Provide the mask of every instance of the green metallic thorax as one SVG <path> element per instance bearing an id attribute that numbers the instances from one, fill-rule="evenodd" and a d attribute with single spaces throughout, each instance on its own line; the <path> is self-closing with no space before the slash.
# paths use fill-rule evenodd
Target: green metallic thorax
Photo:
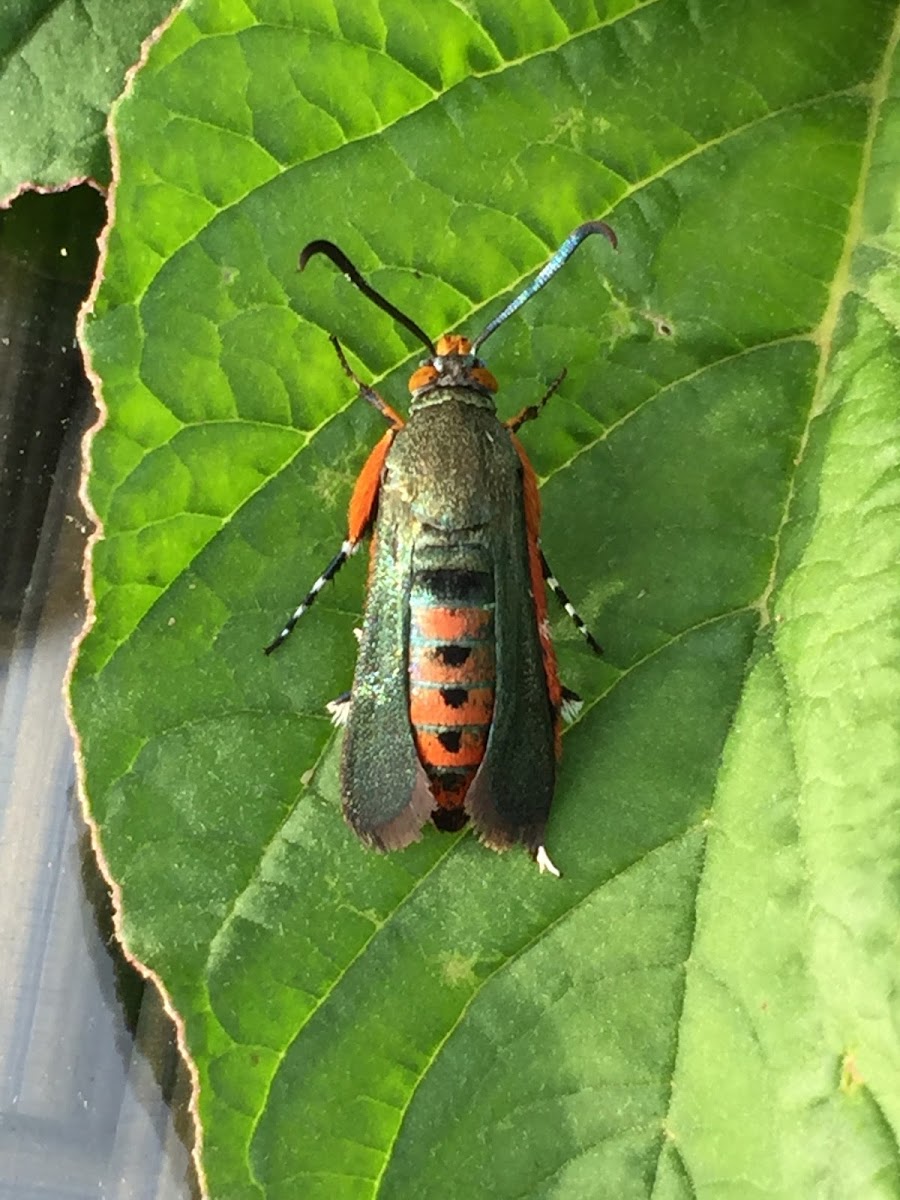
<path id="1" fill-rule="evenodd" d="M 437 389 L 414 398 L 408 423 L 398 431 L 388 455 L 379 500 L 380 512 L 396 498 L 423 525 L 448 532 L 487 524 L 501 503 L 521 502 L 519 479 L 521 467 L 508 430 L 498 421 L 492 397 L 470 388 Z"/>

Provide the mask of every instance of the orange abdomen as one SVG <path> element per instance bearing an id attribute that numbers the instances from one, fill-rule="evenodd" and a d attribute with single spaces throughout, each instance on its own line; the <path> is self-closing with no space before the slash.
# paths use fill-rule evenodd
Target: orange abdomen
<path id="1" fill-rule="evenodd" d="M 448 820 L 435 822 L 446 828 L 459 828 L 463 822 L 462 807 L 469 786 L 483 758 L 493 714 L 495 674 L 493 579 L 489 572 L 457 568 L 415 571 L 410 606 L 409 675 L 410 718 L 418 755 L 426 771 L 438 810 L 444 810 Z"/>

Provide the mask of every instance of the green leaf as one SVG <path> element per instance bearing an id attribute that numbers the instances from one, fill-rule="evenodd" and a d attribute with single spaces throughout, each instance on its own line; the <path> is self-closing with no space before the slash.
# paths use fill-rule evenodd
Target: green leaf
<path id="1" fill-rule="evenodd" d="M 111 103 L 122 90 L 126 70 L 138 61 L 142 40 L 150 35 L 174 6 L 171 0 L 6 0 L 0 25 L 0 202 L 27 186 L 53 190 L 87 178 L 105 186 L 110 178 L 109 150 L 105 135 L 106 119 Z"/>
<path id="2" fill-rule="evenodd" d="M 121 902 L 122 938 L 167 990 L 197 1069 L 205 1178 L 218 1200 L 440 1196 L 710 1198 L 899 1197 L 900 1051 L 896 1032 L 898 607 L 897 576 L 898 213 L 898 7 L 883 0 L 609 3 L 313 3 L 209 1 L 180 13 L 115 114 L 122 159 L 102 286 L 84 332 L 108 411 L 91 444 L 90 496 L 105 530 L 92 555 L 96 615 L 71 682 L 90 812 Z M 564 677 L 587 701 L 566 739 L 548 845 L 565 878 L 541 878 L 525 854 L 491 855 L 470 836 L 437 834 L 391 857 L 366 854 L 340 820 L 336 744 L 323 704 L 349 685 L 366 565 L 354 559 L 275 657 L 260 652 L 340 544 L 353 477 L 383 426 L 341 373 L 326 336 L 333 331 L 392 404 L 422 350 L 320 258 L 296 275 L 298 249 L 315 236 L 335 239 L 383 293 L 432 333 L 479 330 L 577 223 L 608 216 L 621 250 L 594 238 L 489 345 L 504 416 L 533 401 L 564 364 L 569 377 L 524 439 L 544 484 L 544 544 L 550 563 L 607 650 L 597 662 L 565 619 L 553 620 Z"/>

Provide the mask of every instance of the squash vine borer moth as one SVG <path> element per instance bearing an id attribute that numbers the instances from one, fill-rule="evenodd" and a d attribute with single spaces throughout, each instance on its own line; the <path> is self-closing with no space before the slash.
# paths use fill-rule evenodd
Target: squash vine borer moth
<path id="1" fill-rule="evenodd" d="M 418 325 L 372 288 L 338 247 L 322 239 L 306 245 L 300 257 L 301 271 L 315 254 L 325 254 L 359 290 L 424 343 L 430 355 L 410 376 L 411 408 L 406 421 L 353 373 L 335 336 L 331 338 L 343 370 L 391 425 L 364 465 L 350 500 L 347 536 L 340 549 L 265 653 L 279 646 L 367 534 L 371 539 L 368 590 L 353 688 L 328 706 L 335 723 L 346 726 L 341 769 L 343 809 L 349 824 L 366 845 L 386 852 L 415 842 L 430 818 L 439 829 L 459 830 L 468 820 L 483 843 L 498 851 L 522 842 L 542 869 L 558 874 L 546 851 L 543 839 L 553 794 L 562 720 L 578 711 L 579 698 L 560 684 L 547 618 L 545 585 L 550 587 L 595 652 L 601 650 L 550 571 L 539 542 L 540 503 L 537 479 L 515 431 L 538 413 L 565 377 L 563 371 L 540 400 L 504 423 L 497 418 L 493 396 L 499 385 L 477 354 L 488 337 L 552 278 L 587 236 L 600 232 L 616 247 L 615 233 L 603 221 L 591 221 L 575 229 L 532 282 L 472 341 L 455 333 L 433 343 Z"/>

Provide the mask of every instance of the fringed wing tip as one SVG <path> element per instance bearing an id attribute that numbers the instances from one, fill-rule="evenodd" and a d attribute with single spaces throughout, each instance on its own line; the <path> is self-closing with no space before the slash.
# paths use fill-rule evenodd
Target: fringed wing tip
<path id="1" fill-rule="evenodd" d="M 548 873 L 560 879 L 562 874 L 552 861 L 543 842 L 546 822 L 533 823 L 516 827 L 503 822 L 495 807 L 482 792 L 477 792 L 471 805 L 467 796 L 466 805 L 475 834 L 484 846 L 497 852 L 503 852 L 518 844 L 523 845 L 537 865 L 540 873 Z"/>
<path id="2" fill-rule="evenodd" d="M 371 828 L 366 827 L 345 801 L 344 808 L 345 819 L 363 843 L 368 847 L 380 852 L 388 852 L 402 849 L 421 839 L 423 827 L 429 819 L 435 803 L 424 771 L 420 766 L 410 800 L 406 807 L 384 824 Z"/>

